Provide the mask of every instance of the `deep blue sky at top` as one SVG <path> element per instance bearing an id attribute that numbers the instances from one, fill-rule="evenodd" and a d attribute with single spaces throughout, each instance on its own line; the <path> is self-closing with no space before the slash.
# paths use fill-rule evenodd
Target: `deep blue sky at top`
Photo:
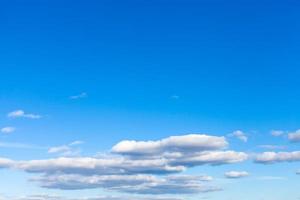
<path id="1" fill-rule="evenodd" d="M 49 110 L 69 96 L 83 92 L 87 92 L 89 96 L 85 103 L 81 103 L 77 109 L 102 109 L 118 111 L 164 114 L 183 114 L 192 118 L 227 120 L 238 122 L 249 122 L 253 125 L 258 124 L 267 124 L 269 128 L 280 128 L 282 124 L 288 129 L 296 128 L 300 120 L 300 67 L 300 22 L 300 1 L 205 1 L 175 1 L 168 0 L 152 1 L 115 1 L 111 0 L 95 1 L 48 1 L 44 0 L 32 1 L 14 1 L 2 0 L 0 4 L 0 90 L 2 107 L 1 111 L 5 113 L 17 108 L 29 108 L 32 112 L 49 113 L 43 110 L 46 104 Z M 171 95 L 178 95 L 179 99 L 171 99 Z"/>

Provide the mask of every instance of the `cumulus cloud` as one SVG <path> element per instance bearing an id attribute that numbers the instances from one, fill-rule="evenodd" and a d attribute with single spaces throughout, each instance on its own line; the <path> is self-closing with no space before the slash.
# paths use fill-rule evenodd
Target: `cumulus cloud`
<path id="1" fill-rule="evenodd" d="M 215 191 L 219 190 L 219 188 L 202 183 L 207 181 L 207 177 L 203 178 L 204 177 L 192 176 L 172 176 L 158 177 L 151 175 L 146 175 L 142 174 L 136 175 L 112 175 L 100 176 L 96 175 L 90 176 L 86 176 L 70 174 L 68 175 L 64 174 L 62 175 L 52 175 L 50 176 L 46 175 L 32 180 L 34 181 L 38 181 L 42 187 L 49 188 L 61 189 L 70 190 L 80 189 L 95 188 L 104 188 L 108 190 L 120 192 L 142 194 L 187 194 L 194 193 Z"/>
<path id="2" fill-rule="evenodd" d="M 284 135 L 285 132 L 281 130 L 271 130 L 271 132 L 270 132 L 272 136 L 277 137 Z"/>
<path id="3" fill-rule="evenodd" d="M 0 132 L 1 131 L 3 133 L 8 134 L 13 132 L 17 129 L 15 127 L 11 127 L 10 126 L 6 127 L 1 128 Z"/>
<path id="4" fill-rule="evenodd" d="M 248 157 L 247 153 L 242 152 L 228 151 L 205 151 L 203 152 L 194 153 L 188 154 L 181 154 L 181 155 L 174 158 L 170 158 L 170 163 L 174 165 L 182 165 L 191 167 L 193 166 L 209 164 L 212 165 L 218 165 L 236 163 L 245 161 Z"/>
<path id="5" fill-rule="evenodd" d="M 87 93 L 83 92 L 77 95 L 71 96 L 69 98 L 74 100 L 77 99 L 86 98 L 88 96 Z"/>
<path id="6" fill-rule="evenodd" d="M 174 176 L 169 174 L 179 173 L 191 167 L 202 165 L 218 165 L 235 163 L 245 161 L 248 157 L 247 153 L 230 150 L 223 150 L 229 146 L 225 138 L 200 134 L 190 134 L 192 135 L 172 136 L 161 140 L 153 141 L 121 141 L 112 148 L 112 152 L 99 157 L 62 157 L 40 160 L 10 161 L 13 162 L 2 166 L 24 171 L 30 173 L 37 173 L 38 177 L 32 179 L 44 187 L 50 188 L 69 189 L 102 188 L 122 192 L 145 194 L 192 193 L 216 191 L 220 189 L 203 182 L 207 182 L 213 178 L 206 176 Z M 50 148 L 48 153 L 62 153 L 69 152 L 72 147 L 82 143 L 76 141 L 69 144 Z"/>
<path id="7" fill-rule="evenodd" d="M 232 133 L 228 135 L 231 137 L 235 137 L 244 142 L 247 142 L 248 140 L 248 138 L 244 132 L 240 130 L 237 130 Z"/>
<path id="8" fill-rule="evenodd" d="M 32 173 L 44 173 L 53 174 L 59 172 L 70 174 L 74 173 L 81 174 L 123 174 L 146 173 L 151 173 L 162 174 L 178 172 L 184 171 L 185 167 L 181 166 L 169 166 L 165 159 L 145 160 L 131 160 L 121 157 L 116 156 L 116 157 L 99 158 L 85 157 L 64 157 L 52 159 L 41 160 L 19 161 L 18 164 L 18 168 Z"/>
<path id="9" fill-rule="evenodd" d="M 255 159 L 255 162 L 265 164 L 271 164 L 281 162 L 293 162 L 300 161 L 300 151 L 295 151 L 291 152 L 264 152 L 260 154 L 257 155 Z"/>
<path id="10" fill-rule="evenodd" d="M 13 111 L 7 114 L 9 115 L 6 115 L 10 118 L 25 118 L 36 119 L 40 119 L 41 117 L 41 115 L 34 114 L 28 113 L 26 113 L 22 110 L 16 110 L 14 111 Z"/>
<path id="11" fill-rule="evenodd" d="M 227 172 L 224 174 L 226 178 L 228 178 L 235 179 L 249 176 L 249 173 L 245 171 L 230 171 L 228 172 Z"/>
<path id="12" fill-rule="evenodd" d="M 117 144 L 112 148 L 112 152 L 120 154 L 131 155 L 145 155 L 161 153 L 168 152 L 176 152 L 195 151 L 214 150 L 226 148 L 228 144 L 224 137 L 211 136 L 202 134 L 189 134 L 191 135 L 176 136 L 172 136 L 161 140 L 153 141 L 140 141 L 128 140 L 122 141 Z"/>
<path id="13" fill-rule="evenodd" d="M 294 142 L 300 142 L 300 129 L 298 130 L 297 130 L 294 132 L 288 134 L 288 137 L 289 141 Z"/>

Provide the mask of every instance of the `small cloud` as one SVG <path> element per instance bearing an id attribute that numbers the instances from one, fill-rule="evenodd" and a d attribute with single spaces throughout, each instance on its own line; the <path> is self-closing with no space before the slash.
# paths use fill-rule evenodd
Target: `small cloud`
<path id="1" fill-rule="evenodd" d="M 288 137 L 289 141 L 294 142 L 300 142 L 300 129 L 298 130 L 297 130 L 294 132 L 288 134 Z"/>
<path id="2" fill-rule="evenodd" d="M 245 171 L 230 171 L 228 172 L 227 172 L 224 174 L 226 178 L 234 179 L 241 178 L 249 176 L 249 173 Z"/>
<path id="3" fill-rule="evenodd" d="M 286 178 L 285 177 L 273 176 L 262 176 L 257 178 L 260 180 L 272 181 L 277 180 L 285 180 Z"/>
<path id="4" fill-rule="evenodd" d="M 77 99 L 86 98 L 88 96 L 87 93 L 83 92 L 77 95 L 71 96 L 69 98 L 74 100 Z"/>
<path id="5" fill-rule="evenodd" d="M 26 113 L 22 110 L 17 110 L 13 111 L 9 113 L 8 113 L 7 117 L 12 118 L 25 118 L 36 119 L 40 119 L 41 117 L 41 116 L 36 114 Z"/>
<path id="6" fill-rule="evenodd" d="M 284 135 L 285 132 L 281 130 L 271 130 L 271 132 L 270 132 L 272 136 L 277 137 Z"/>
<path id="7" fill-rule="evenodd" d="M 244 132 L 240 130 L 237 130 L 232 133 L 228 135 L 231 137 L 235 137 L 244 142 L 247 142 L 248 140 L 248 138 Z"/>
<path id="8" fill-rule="evenodd" d="M 73 146 L 83 144 L 85 142 L 81 141 L 77 140 L 77 141 L 72 142 L 68 145 L 70 146 Z"/>
<path id="9" fill-rule="evenodd" d="M 1 127 L 1 132 L 7 134 L 14 132 L 16 129 L 15 127 L 3 127 L 2 129 Z"/>
<path id="10" fill-rule="evenodd" d="M 295 174 L 300 175 L 300 169 L 295 172 L 297 173 Z"/>
<path id="11" fill-rule="evenodd" d="M 171 99 L 175 99 L 176 100 L 180 98 L 178 95 L 173 95 L 172 94 Z"/>
<path id="12" fill-rule="evenodd" d="M 70 144 L 64 145 L 59 146 L 51 147 L 48 149 L 48 153 L 53 154 L 60 154 L 62 156 L 78 156 L 80 153 L 80 149 L 77 148 L 73 148 L 73 146 L 79 145 L 83 143 L 83 141 L 76 141 L 72 142 Z"/>

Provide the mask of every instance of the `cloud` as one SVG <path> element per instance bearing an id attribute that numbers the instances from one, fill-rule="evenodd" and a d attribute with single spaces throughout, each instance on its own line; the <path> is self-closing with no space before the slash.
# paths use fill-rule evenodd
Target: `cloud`
<path id="1" fill-rule="evenodd" d="M 60 173 L 75 174 L 100 174 L 104 175 L 117 174 L 130 174 L 145 173 L 164 174 L 171 173 L 180 172 L 187 168 L 183 166 L 170 166 L 165 159 L 141 160 L 132 160 L 121 157 L 116 156 L 114 157 L 101 158 L 83 157 L 64 157 L 52 159 L 40 160 L 21 161 L 17 162 L 17 167 L 25 171 L 33 173 L 41 173 L 54 174 L 60 172 Z"/>
<path id="2" fill-rule="evenodd" d="M 21 143 L 9 142 L 0 142 L 0 147 L 5 148 L 13 148 L 28 149 L 46 149 L 43 147 L 36 146 L 34 145 Z"/>
<path id="3" fill-rule="evenodd" d="M 74 141 L 69 144 L 69 146 L 73 146 L 82 144 L 85 142 L 78 140 Z"/>
<path id="4" fill-rule="evenodd" d="M 285 132 L 286 131 L 278 130 L 271 130 L 271 134 L 272 136 L 277 137 L 282 136 Z"/>
<path id="5" fill-rule="evenodd" d="M 9 168 L 13 166 L 14 162 L 15 161 L 5 158 L 0 158 L 0 168 Z"/>
<path id="6" fill-rule="evenodd" d="M 226 178 L 237 179 L 237 178 L 241 178 L 249 176 L 249 173 L 245 171 L 231 171 L 227 172 L 224 174 Z"/>
<path id="7" fill-rule="evenodd" d="M 18 197 L 11 197 L 8 199 L 15 200 L 183 200 L 176 197 L 150 197 L 132 196 L 134 195 L 128 196 L 105 196 L 87 197 L 83 197 L 71 198 L 62 196 L 43 194 L 39 194 L 41 195 L 30 195 Z"/>
<path id="8" fill-rule="evenodd" d="M 128 140 L 122 141 L 117 144 L 112 148 L 112 152 L 115 153 L 127 155 L 147 155 L 168 152 L 182 152 L 195 151 L 214 150 L 226 148 L 228 144 L 224 137 L 211 136 L 202 134 L 189 134 L 191 135 L 176 136 L 172 136 L 161 140 L 153 141 L 140 141 Z"/>
<path id="9" fill-rule="evenodd" d="M 257 177 L 257 179 L 265 181 L 270 181 L 281 180 L 285 180 L 286 178 L 285 177 L 275 176 L 259 176 L 261 177 Z"/>
<path id="10" fill-rule="evenodd" d="M 14 127 L 3 127 L 3 129 L 2 127 L 0 131 L 3 133 L 8 134 L 13 132 L 17 129 Z"/>
<path id="11" fill-rule="evenodd" d="M 172 99 L 176 100 L 180 98 L 178 95 L 172 95 L 171 98 Z"/>
<path id="12" fill-rule="evenodd" d="M 229 145 L 224 137 L 211 136 L 202 134 L 189 134 L 191 135 L 176 136 L 172 136 L 161 140 L 153 141 L 127 141 L 129 140 L 122 141 L 117 144 L 112 148 L 112 152 L 118 154 L 128 156 L 132 159 L 146 159 L 161 158 L 165 159 L 168 164 L 172 166 L 183 166 L 188 167 L 207 164 L 214 165 L 228 164 L 230 163 L 241 162 L 247 159 L 247 155 L 243 152 L 227 151 L 221 151 Z"/>
<path id="13" fill-rule="evenodd" d="M 297 173 L 295 174 L 300 175 L 300 169 L 295 172 Z"/>
<path id="14" fill-rule="evenodd" d="M 16 169 L 30 173 L 35 173 L 39 175 L 32 180 L 37 182 L 43 187 L 51 188 L 68 189 L 103 188 L 120 192 L 136 193 L 141 194 L 165 194 L 180 193 L 184 194 L 189 193 L 207 192 L 219 190 L 220 188 L 204 183 L 213 179 L 208 176 L 177 176 L 169 174 L 181 173 L 191 167 L 203 165 L 215 165 L 230 164 L 245 161 L 248 157 L 247 153 L 230 150 L 223 150 L 229 146 L 224 137 L 220 137 L 200 134 L 189 134 L 191 135 L 173 136 L 155 141 L 122 141 L 112 147 L 111 152 L 101 156 L 95 157 L 62 157 L 40 160 L 11 161 L 9 165 L 2 166 L 10 168 Z M 48 153 L 63 153 L 68 152 L 75 146 L 82 142 L 76 141 L 69 144 L 55 147 L 48 149 Z"/>
<path id="15" fill-rule="evenodd" d="M 282 162 L 293 162 L 300 161 L 300 151 L 295 151 L 291 152 L 264 152 L 260 154 L 257 155 L 255 159 L 255 162 L 265 164 L 270 164 Z"/>
<path id="16" fill-rule="evenodd" d="M 170 163 L 174 165 L 182 165 L 190 167 L 201 165 L 209 164 L 210 165 L 216 165 L 229 164 L 241 162 L 247 160 L 248 156 L 247 154 L 243 152 L 227 151 L 204 151 L 206 152 L 202 152 L 190 154 L 182 154 L 182 155 L 175 158 L 170 158 Z"/>
<path id="17" fill-rule="evenodd" d="M 90 176 L 86 176 L 69 174 L 69 175 L 64 174 L 60 175 L 43 176 L 32 180 L 40 183 L 42 187 L 69 190 L 83 189 L 94 188 L 104 188 L 111 191 L 140 194 L 188 194 L 195 193 L 216 191 L 221 189 L 214 186 L 211 186 L 203 182 L 207 182 L 207 176 L 204 180 L 202 176 L 174 176 L 156 177 L 158 176 L 140 174 L 138 175 L 110 175 L 102 176 L 96 175 Z"/>
<path id="18" fill-rule="evenodd" d="M 234 133 L 229 134 L 229 136 L 238 138 L 240 140 L 244 142 L 247 142 L 248 140 L 248 138 L 245 133 L 240 130 L 237 130 L 233 132 Z"/>
<path id="19" fill-rule="evenodd" d="M 77 99 L 86 98 L 88 96 L 87 93 L 83 92 L 77 95 L 71 96 L 69 98 L 74 100 Z"/>
<path id="20" fill-rule="evenodd" d="M 36 119 L 40 119 L 41 117 L 41 115 L 26 113 L 22 110 L 16 110 L 14 111 L 13 111 L 7 114 L 9 115 L 6 115 L 10 118 L 25 118 Z"/>
<path id="21" fill-rule="evenodd" d="M 300 129 L 298 130 L 297 130 L 294 132 L 288 134 L 288 137 L 289 141 L 294 142 L 300 142 Z"/>
<path id="22" fill-rule="evenodd" d="M 55 154 L 59 154 L 61 156 L 79 156 L 81 151 L 80 149 L 73 147 L 76 146 L 77 146 L 83 143 L 82 141 L 74 141 L 69 144 L 65 145 L 51 147 L 48 149 L 48 153 Z"/>

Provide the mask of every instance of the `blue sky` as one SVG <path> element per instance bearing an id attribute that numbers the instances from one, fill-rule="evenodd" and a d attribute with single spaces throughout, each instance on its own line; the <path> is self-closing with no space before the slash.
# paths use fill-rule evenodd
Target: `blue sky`
<path id="1" fill-rule="evenodd" d="M 200 199 L 249 200 L 279 200 L 286 199 L 295 200 L 300 198 L 299 186 L 300 136 L 300 91 L 299 46 L 300 40 L 299 1 L 224 1 L 218 0 L 182 1 L 178 0 L 126 1 L 10 1 L 2 0 L 0 4 L 0 191 L 0 200 L 84 200 L 188 200 Z M 74 169 L 75 163 L 83 163 L 80 167 Z M 105 166 L 109 162 L 118 163 L 113 165 Z M 131 183 L 124 182 L 127 178 Z"/>

